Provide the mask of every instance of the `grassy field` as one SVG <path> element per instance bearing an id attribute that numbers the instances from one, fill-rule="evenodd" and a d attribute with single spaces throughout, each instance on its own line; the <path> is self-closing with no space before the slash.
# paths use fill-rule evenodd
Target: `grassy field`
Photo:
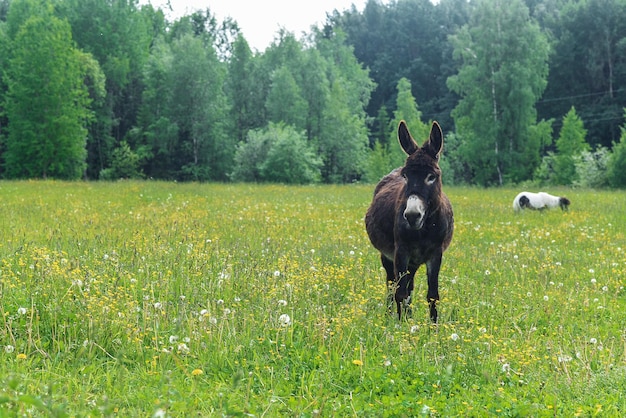
<path id="1" fill-rule="evenodd" d="M 385 279 L 376 253 L 367 240 L 362 219 L 372 194 L 372 185 L 306 187 L 184 184 L 148 182 L 106 183 L 0 182 L 0 416 L 301 416 L 305 417 L 368 416 L 624 416 L 626 405 L 626 192 L 559 190 L 572 200 L 570 211 L 512 213 L 512 200 L 518 190 L 455 188 L 446 189 L 455 209 L 456 232 L 441 271 L 440 325 L 429 324 L 424 270 L 416 276 L 413 317 L 401 322 L 385 313 Z"/>

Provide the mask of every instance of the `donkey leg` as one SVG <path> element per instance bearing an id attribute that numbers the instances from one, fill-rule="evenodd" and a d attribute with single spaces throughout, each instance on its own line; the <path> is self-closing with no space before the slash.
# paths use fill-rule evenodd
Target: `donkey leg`
<path id="1" fill-rule="evenodd" d="M 417 269 L 411 269 L 408 274 L 407 287 L 407 292 L 408 296 L 404 299 L 403 306 L 403 311 L 407 317 L 412 317 L 412 309 L 411 304 L 412 298 L 412 294 L 414 287 L 414 279 Z"/>
<path id="2" fill-rule="evenodd" d="M 396 289 L 396 284 L 394 278 L 394 266 L 393 262 L 381 254 L 381 261 L 384 268 L 386 272 L 387 278 L 387 308 L 389 313 L 392 314 L 392 307 L 394 304 L 394 297 Z"/>
<path id="3" fill-rule="evenodd" d="M 403 305 L 406 305 L 409 301 L 410 293 L 410 289 L 412 289 L 412 283 L 415 272 L 411 273 L 408 269 L 408 255 L 396 250 L 396 253 L 394 263 L 394 273 L 396 282 L 395 299 L 397 307 L 398 317 L 400 320 L 402 316 Z"/>
<path id="4" fill-rule="evenodd" d="M 438 315 L 436 307 L 436 303 L 440 300 L 438 289 L 438 277 L 442 260 L 442 252 L 439 252 L 426 263 L 428 283 L 427 300 L 429 304 L 430 316 L 432 322 L 436 324 Z"/>

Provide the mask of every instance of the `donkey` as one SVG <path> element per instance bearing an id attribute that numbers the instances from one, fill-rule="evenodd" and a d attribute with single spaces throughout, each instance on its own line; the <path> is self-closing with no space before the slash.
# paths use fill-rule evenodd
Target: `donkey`
<path id="1" fill-rule="evenodd" d="M 437 322 L 436 302 L 440 299 L 438 289 L 438 279 L 443 253 L 448 247 L 452 239 L 454 225 L 452 205 L 442 190 L 441 173 L 438 162 L 443 146 L 443 134 L 438 122 L 433 122 L 428 140 L 420 148 L 409 132 L 405 121 L 401 121 L 398 130 L 398 136 L 401 147 L 408 156 L 404 166 L 394 170 L 383 178 L 375 188 L 373 200 L 366 213 L 365 224 L 370 241 L 381 254 L 381 260 L 387 276 L 388 300 L 390 310 L 395 298 L 398 318 L 401 319 L 403 310 L 409 311 L 410 298 L 413 290 L 415 273 L 422 264 L 426 264 L 428 283 L 427 300 L 429 304 L 430 318 L 433 323 Z"/>

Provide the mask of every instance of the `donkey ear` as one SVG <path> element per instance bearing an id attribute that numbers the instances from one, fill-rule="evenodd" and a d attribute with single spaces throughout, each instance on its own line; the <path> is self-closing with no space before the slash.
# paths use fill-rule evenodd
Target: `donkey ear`
<path id="1" fill-rule="evenodd" d="M 398 130 L 398 137 L 400 144 L 407 155 L 410 155 L 417 151 L 419 147 L 411 135 L 405 122 L 406 121 L 402 120 L 399 125 Z"/>
<path id="2" fill-rule="evenodd" d="M 423 145 L 423 149 L 432 157 L 437 160 L 443 148 L 443 136 L 441 128 L 439 124 L 435 120 L 432 125 L 430 135 L 428 141 Z"/>

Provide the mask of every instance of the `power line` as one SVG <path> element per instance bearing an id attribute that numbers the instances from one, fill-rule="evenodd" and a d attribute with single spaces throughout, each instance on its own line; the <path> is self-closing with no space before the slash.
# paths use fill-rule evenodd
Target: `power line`
<path id="1" fill-rule="evenodd" d="M 607 94 L 609 92 L 604 91 L 603 92 L 591 93 L 575 95 L 558 97 L 551 98 L 539 100 L 536 104 L 565 100 L 569 100 L 579 98 L 589 97 L 603 95 Z M 619 90 L 614 90 L 613 93 L 617 93 L 621 92 L 626 91 L 626 89 L 617 89 Z"/>

